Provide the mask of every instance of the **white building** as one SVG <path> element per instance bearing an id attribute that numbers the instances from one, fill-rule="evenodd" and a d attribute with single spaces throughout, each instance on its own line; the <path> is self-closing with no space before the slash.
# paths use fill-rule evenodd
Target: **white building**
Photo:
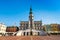
<path id="1" fill-rule="evenodd" d="M 1 23 L 0 24 L 0 36 L 4 35 L 6 32 L 6 28 L 7 26 Z"/>

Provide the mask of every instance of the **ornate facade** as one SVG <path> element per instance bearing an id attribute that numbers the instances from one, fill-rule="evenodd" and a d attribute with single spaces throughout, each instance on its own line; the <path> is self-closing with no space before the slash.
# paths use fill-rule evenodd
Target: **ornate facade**
<path id="1" fill-rule="evenodd" d="M 40 35 L 40 31 L 42 26 L 42 21 L 34 21 L 34 17 L 32 12 L 32 8 L 30 8 L 29 16 L 29 20 L 27 21 L 21 21 L 20 26 L 20 33 L 16 34 L 19 35 L 19 34 L 24 36 L 35 35 Z"/>
<path id="2" fill-rule="evenodd" d="M 30 8 L 29 19 L 29 21 L 21 21 L 20 26 L 20 30 L 31 29 L 33 29 L 40 30 L 42 26 L 42 21 L 34 21 L 33 17 L 34 17 L 32 13 L 32 8 Z"/>

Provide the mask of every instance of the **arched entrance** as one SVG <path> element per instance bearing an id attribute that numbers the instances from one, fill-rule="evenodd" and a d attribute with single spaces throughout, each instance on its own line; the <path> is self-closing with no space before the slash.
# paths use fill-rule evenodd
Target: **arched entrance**
<path id="1" fill-rule="evenodd" d="M 24 31 L 24 35 L 25 37 L 25 33 Z"/>
<path id="2" fill-rule="evenodd" d="M 27 35 L 28 37 L 28 33 L 27 31 Z"/>
<path id="3" fill-rule="evenodd" d="M 31 30 L 30 35 L 33 35 L 32 31 Z"/>
<path id="4" fill-rule="evenodd" d="M 38 31 L 38 35 L 41 35 L 39 33 Z"/>

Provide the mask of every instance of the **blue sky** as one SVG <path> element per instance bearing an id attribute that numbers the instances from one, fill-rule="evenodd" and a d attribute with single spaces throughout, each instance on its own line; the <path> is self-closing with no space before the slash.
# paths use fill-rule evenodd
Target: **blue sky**
<path id="1" fill-rule="evenodd" d="M 0 0 L 0 23 L 4 23 L 5 25 L 10 26 L 11 24 L 11 26 L 15 24 L 15 22 L 18 27 L 21 20 L 22 21 L 28 21 L 29 19 L 28 18 L 30 9 L 30 5 L 32 5 L 33 12 L 34 18 L 34 20 L 39 21 L 37 20 L 42 20 L 43 24 L 47 24 L 56 23 L 60 24 L 60 0 Z"/>

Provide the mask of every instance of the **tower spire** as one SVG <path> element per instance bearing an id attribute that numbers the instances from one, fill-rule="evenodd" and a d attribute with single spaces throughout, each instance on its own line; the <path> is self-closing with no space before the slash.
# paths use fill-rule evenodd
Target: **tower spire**
<path id="1" fill-rule="evenodd" d="M 30 14 L 32 14 L 32 6 L 30 6 Z"/>

